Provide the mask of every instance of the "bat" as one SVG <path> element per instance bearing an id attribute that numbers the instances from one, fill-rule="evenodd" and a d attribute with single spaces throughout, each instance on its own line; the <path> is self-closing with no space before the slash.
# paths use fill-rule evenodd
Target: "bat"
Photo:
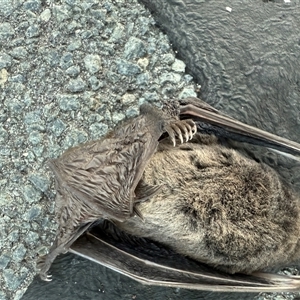
<path id="1" fill-rule="evenodd" d="M 223 172 L 223 165 L 239 165 L 239 172 L 245 169 L 248 173 L 258 168 L 258 178 L 269 178 L 261 183 L 256 180 L 251 187 L 267 194 L 270 182 L 277 188 L 282 197 L 277 200 L 278 208 L 284 216 L 288 216 L 291 221 L 275 228 L 271 220 L 270 231 L 266 233 L 264 238 L 247 233 L 248 239 L 260 240 L 259 247 L 267 240 L 272 247 L 272 235 L 275 229 L 294 229 L 276 243 L 291 240 L 296 246 L 298 233 L 292 223 L 297 224 L 299 213 L 299 204 L 292 192 L 283 185 L 277 173 L 266 166 L 257 166 L 255 162 L 243 157 L 235 151 L 222 148 L 213 137 L 208 143 L 206 138 L 194 135 L 194 122 L 199 133 L 207 133 L 258 144 L 295 155 L 299 153 L 299 144 L 270 134 L 225 116 L 196 98 L 182 100 L 179 110 L 183 125 L 158 112 L 154 112 L 148 107 L 142 111 L 141 116 L 129 122 L 129 130 L 117 130 L 100 141 L 92 142 L 66 152 L 62 157 L 55 161 L 56 166 L 54 170 L 58 183 L 56 204 L 60 213 L 60 229 L 58 237 L 50 256 L 41 273 L 42 278 L 47 279 L 46 273 L 55 257 L 71 247 L 70 251 L 82 255 L 107 266 L 144 283 L 208 290 L 231 291 L 282 291 L 299 289 L 298 277 L 290 277 L 263 273 L 255 260 L 248 264 L 229 254 L 239 245 L 238 240 L 225 251 L 226 242 L 216 245 L 218 238 L 228 223 L 228 218 L 223 220 L 225 225 L 219 225 L 220 216 L 229 212 L 207 204 L 206 210 L 198 203 L 174 199 L 174 189 L 188 199 L 193 198 L 199 187 L 195 186 L 195 182 L 206 182 L 202 188 L 217 193 L 213 187 L 220 189 L 222 182 L 217 185 L 206 179 Z M 131 239 L 125 239 L 125 247 L 137 238 L 151 240 L 147 244 L 163 242 L 161 248 L 166 247 L 182 257 L 188 256 L 190 260 L 198 260 L 197 267 L 190 262 L 178 260 L 178 265 L 169 267 L 171 262 L 165 259 L 157 262 L 157 255 L 148 256 L 146 260 L 137 253 L 132 254 L 128 249 L 123 249 L 95 233 L 95 227 L 71 245 L 80 235 L 100 220 L 109 219 Z M 229 268 L 220 257 L 214 261 L 206 254 L 194 255 L 195 244 L 186 252 L 186 243 L 177 239 L 178 243 L 164 243 L 174 231 L 177 237 L 185 226 L 190 228 L 186 233 L 194 240 L 195 227 L 204 226 L 206 220 L 213 230 L 209 231 L 210 237 L 204 241 L 209 244 L 209 253 L 217 257 L 215 250 L 222 251 L 229 257 Z M 112 190 L 107 189 L 107 182 L 113 182 L 118 178 L 120 169 L 112 168 L 112 160 L 105 154 L 119 146 L 117 157 L 121 157 L 132 140 L 128 143 L 128 135 L 134 140 L 142 132 L 152 133 L 120 164 L 131 171 L 131 178 L 126 185 L 126 192 L 122 191 L 123 181 Z M 190 174 L 195 175 L 195 167 L 200 169 L 204 166 L 210 171 L 209 176 L 194 179 L 192 186 L 186 185 L 190 180 L 182 180 Z M 97 186 L 91 177 L 95 169 L 106 169 L 110 179 L 103 179 L 104 185 Z M 168 133 L 174 145 L 175 134 L 182 140 L 184 135 L 185 141 L 194 136 L 192 141 L 175 148 L 166 140 L 162 139 L 164 131 Z M 287 258 L 280 252 L 276 264 L 286 263 L 295 256 L 294 252 Z M 169 158 L 169 176 L 156 169 L 158 165 L 165 167 Z M 234 205 L 241 201 L 241 191 L 237 190 Z M 199 156 L 199 152 L 204 151 L 204 160 L 192 158 L 195 153 Z M 226 174 L 227 184 L 240 184 Z M 243 211 L 228 211 L 242 218 Z M 159 227 L 167 228 L 163 234 L 153 235 L 160 232 Z M 95 204 L 97 197 L 105 200 Z M 268 205 L 269 218 L 274 217 L 274 212 L 270 213 Z M 254 255 L 254 249 L 246 259 Z M 173 201 L 180 210 L 174 209 Z M 103 198 L 103 188 L 107 196 Z M 261 218 L 258 213 L 256 222 Z M 143 121 L 143 125 L 135 125 Z M 101 158 L 96 160 L 98 153 Z M 175 183 L 170 178 L 176 178 Z M 163 188 L 168 185 L 169 190 Z M 134 217 L 134 213 L 141 217 Z M 134 159 L 134 168 L 131 162 Z M 119 192 L 122 196 L 116 197 Z"/>

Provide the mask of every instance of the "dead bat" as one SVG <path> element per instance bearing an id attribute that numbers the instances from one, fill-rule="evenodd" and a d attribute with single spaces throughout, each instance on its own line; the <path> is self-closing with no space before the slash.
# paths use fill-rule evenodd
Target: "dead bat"
<path id="1" fill-rule="evenodd" d="M 300 259 L 300 206 L 299 199 L 292 189 L 272 168 L 265 164 L 257 162 L 232 149 L 220 145 L 215 138 L 196 134 L 193 140 L 187 143 L 171 148 L 168 143 L 161 142 L 156 153 L 152 157 L 145 168 L 142 180 L 149 185 L 162 185 L 161 190 L 148 201 L 136 205 L 144 218 L 144 222 L 134 217 L 122 222 L 115 221 L 114 224 L 120 229 L 134 236 L 145 238 L 161 243 L 176 252 L 211 266 L 217 269 L 231 274 L 240 273 L 248 274 L 290 264 Z"/>
<path id="2" fill-rule="evenodd" d="M 120 145 L 119 151 L 128 144 L 126 134 L 137 136 L 139 130 L 135 124 L 141 119 L 147 121 L 141 128 L 147 127 L 148 132 L 152 132 L 151 126 L 157 126 L 157 122 L 149 123 L 150 119 L 147 112 L 130 123 L 138 132 L 129 130 L 113 134 L 113 139 L 109 142 L 110 136 L 100 142 L 94 142 L 99 148 L 93 148 L 88 144 L 66 153 L 59 160 L 61 165 L 55 172 L 58 182 L 57 207 L 64 217 L 60 217 L 60 235 L 41 274 L 45 279 L 45 274 L 54 258 L 67 249 L 79 235 L 91 226 L 96 218 L 110 219 L 121 229 L 137 236 L 149 238 L 174 251 L 210 265 L 210 267 L 189 270 L 189 263 L 183 270 L 181 264 L 172 270 L 172 280 L 161 268 L 165 268 L 161 262 L 143 270 L 141 260 L 138 255 L 133 256 L 129 264 L 125 263 L 126 251 L 121 252 L 112 246 L 107 254 L 104 250 L 97 253 L 90 241 L 96 239 L 90 233 L 73 245 L 73 251 L 131 276 L 154 284 L 187 287 L 196 289 L 250 291 L 293 290 L 299 288 L 298 277 L 281 277 L 277 275 L 258 274 L 254 275 L 226 275 L 219 270 L 232 273 L 239 272 L 249 273 L 269 267 L 269 262 L 260 262 L 257 258 L 264 251 L 269 255 L 276 254 L 274 261 L 276 265 L 288 262 L 296 256 L 286 249 L 296 249 L 299 232 L 297 225 L 299 214 L 299 205 L 291 190 L 284 185 L 276 172 L 270 168 L 244 157 L 237 152 L 219 145 L 215 138 L 209 138 L 198 135 L 192 142 L 173 148 L 164 140 L 158 144 L 159 138 L 165 130 L 174 138 L 174 131 L 179 133 L 189 131 L 187 137 L 193 133 L 191 120 L 187 126 L 175 126 L 175 130 L 155 129 L 156 134 L 147 145 L 155 144 L 151 151 L 145 151 L 144 144 L 133 155 L 126 156 L 127 160 L 134 159 L 134 155 L 147 152 L 146 159 L 138 165 L 139 169 L 130 169 L 139 173 L 134 185 L 129 180 L 130 200 L 124 197 L 118 207 L 116 200 L 112 209 L 110 204 L 121 187 L 116 185 L 116 190 L 107 192 L 106 200 L 97 208 L 93 202 L 95 196 L 102 195 L 102 186 L 90 191 L 91 170 L 108 168 L 112 183 L 119 176 L 116 168 L 111 168 L 112 161 L 107 157 L 95 161 L 94 156 L 114 148 L 116 144 Z M 208 132 L 220 135 L 226 131 L 232 138 L 244 136 L 251 142 L 258 143 L 284 151 L 298 153 L 300 148 L 298 144 L 277 137 L 251 127 L 239 126 L 241 123 L 222 115 L 201 102 L 197 102 L 195 106 L 188 104 L 180 108 L 181 114 L 192 116 L 201 132 L 205 129 L 203 125 L 207 119 Z M 133 216 L 134 208 L 143 216 L 144 222 Z M 78 190 L 91 194 L 91 198 L 82 197 Z M 260 201 L 261 196 L 268 196 L 271 193 L 265 202 Z M 275 225 L 276 219 L 284 217 L 281 223 Z M 279 238 L 273 236 L 275 230 L 279 229 Z M 74 178 L 74 171 L 77 177 L 75 184 L 69 177 Z M 137 201 L 133 199 L 148 199 L 148 201 Z M 189 99 L 191 103 L 201 100 Z M 67 231 L 68 241 L 61 238 L 66 236 Z M 151 257 L 148 261 L 155 261 L 155 257 Z M 261 230 L 257 235 L 255 231 L 257 228 Z M 280 251 L 274 251 L 283 244 Z M 223 277 L 231 279 L 225 282 Z M 124 165 L 129 165 L 125 158 Z M 195 280 L 187 281 L 194 276 Z M 267 247 L 262 245 L 268 241 Z"/>

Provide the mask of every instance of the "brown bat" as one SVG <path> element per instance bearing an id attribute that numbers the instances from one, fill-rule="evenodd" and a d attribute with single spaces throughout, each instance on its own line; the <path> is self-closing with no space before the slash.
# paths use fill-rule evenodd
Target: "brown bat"
<path id="1" fill-rule="evenodd" d="M 107 228 L 100 227 L 101 234 L 95 229 L 75 242 L 71 251 L 89 258 L 143 282 L 162 285 L 210 290 L 233 291 L 282 291 L 299 289 L 299 277 L 289 277 L 263 273 L 247 275 L 221 273 L 251 273 L 286 264 L 298 258 L 299 214 L 299 204 L 291 189 L 283 182 L 275 171 L 219 144 L 215 137 L 198 135 L 189 143 L 174 148 L 164 139 L 158 145 L 158 140 L 164 131 L 168 132 L 174 142 L 174 131 L 180 136 L 187 131 L 186 137 L 191 136 L 193 123 L 189 120 L 183 125 L 175 121 L 173 129 L 148 129 L 157 124 L 148 121 L 154 119 L 147 112 L 130 123 L 138 131 L 115 131 L 112 136 L 100 141 L 85 145 L 67 152 L 55 162 L 61 164 L 55 172 L 58 183 L 57 204 L 61 213 L 60 222 L 60 234 L 41 274 L 45 279 L 45 274 L 54 258 L 60 253 L 67 250 L 74 240 L 97 219 L 102 218 L 112 220 L 117 227 L 128 233 L 122 233 L 123 237 L 116 240 L 114 234 L 107 240 L 103 235 Z M 197 99 L 187 99 L 180 108 L 181 117 L 192 116 L 200 132 L 206 131 L 215 134 L 260 144 L 294 154 L 299 153 L 300 145 L 278 137 L 239 122 L 223 115 Z M 116 186 L 115 190 L 106 190 L 106 198 L 102 198 L 102 189 L 108 181 L 107 177 L 95 190 L 95 182 L 89 180 L 96 171 L 108 167 L 109 181 L 114 182 L 118 177 L 118 168 L 111 168 L 112 160 L 107 157 L 95 160 L 98 153 L 109 153 L 117 144 L 121 146 L 117 156 L 121 157 L 127 150 L 122 151 L 128 143 L 126 134 L 130 136 L 137 136 L 140 128 L 146 128 L 148 133 L 154 131 L 157 135 L 149 134 L 152 138 L 147 147 L 155 142 L 150 152 L 145 150 L 145 143 L 122 161 L 123 166 L 131 166 L 131 172 L 139 173 L 126 186 L 131 197 L 115 198 L 124 182 Z M 141 242 L 134 244 L 138 237 L 151 239 L 144 244 L 144 251 L 153 243 L 159 243 L 161 252 L 171 251 L 172 255 L 153 255 L 153 250 L 145 256 L 139 252 L 131 253 Z M 137 169 L 133 168 L 127 160 L 134 159 L 140 152 L 147 153 L 146 160 L 134 165 Z M 141 118 L 150 125 L 136 126 Z M 132 217 L 135 209 L 144 219 Z M 94 205 L 98 196 L 105 201 Z M 133 244 L 130 250 L 127 246 Z M 172 121 L 168 121 L 169 127 Z"/>

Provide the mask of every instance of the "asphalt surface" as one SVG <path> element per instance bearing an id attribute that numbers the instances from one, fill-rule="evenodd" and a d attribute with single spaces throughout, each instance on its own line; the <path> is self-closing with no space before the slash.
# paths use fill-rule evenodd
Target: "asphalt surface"
<path id="1" fill-rule="evenodd" d="M 133 0 L 99 1 L 95 0 L 83 1 L 78 0 L 46 1 L 0 0 L 0 245 L 0 299 L 20 299 L 36 275 L 36 259 L 47 252 L 55 236 L 54 202 L 55 194 L 53 177 L 46 164 L 47 160 L 58 156 L 70 147 L 89 140 L 99 138 L 121 121 L 138 114 L 138 106 L 145 101 L 160 106 L 163 99 L 194 96 L 202 84 L 200 95 L 207 102 L 241 120 L 300 142 L 298 113 L 300 108 L 298 71 L 299 57 L 298 10 L 283 3 L 274 3 L 231 1 L 231 14 L 221 1 L 163 1 L 147 1 L 156 21 L 142 5 Z M 296 299 L 294 294 L 260 295 L 242 295 L 211 293 L 143 286 L 105 268 L 69 254 L 58 258 L 51 270 L 54 280 L 48 284 L 35 279 L 23 299 L 149 299 L 259 299 Z M 299 165 L 268 154 L 262 158 L 296 184 Z M 187 20 L 189 8 L 193 10 L 194 19 L 201 21 L 203 25 Z M 191 36 L 185 24 L 189 24 L 192 31 L 197 27 L 200 31 Z M 256 56 L 248 62 L 249 49 L 254 49 Z M 253 29 L 265 26 L 265 30 L 258 36 Z M 169 35 L 172 45 L 166 35 L 158 28 L 157 24 Z M 179 53 L 174 53 L 172 46 L 176 47 Z M 243 39 L 236 38 L 240 31 Z M 243 19 L 252 21 L 243 23 Z M 185 63 L 175 58 L 180 57 Z"/>

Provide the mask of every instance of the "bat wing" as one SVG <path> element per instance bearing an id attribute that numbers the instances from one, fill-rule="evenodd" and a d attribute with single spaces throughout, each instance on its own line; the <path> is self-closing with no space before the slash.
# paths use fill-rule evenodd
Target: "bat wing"
<path id="1" fill-rule="evenodd" d="M 140 116 L 132 122 L 128 123 L 116 130 L 112 134 L 101 140 L 95 141 L 67 150 L 60 158 L 50 161 L 49 165 L 55 175 L 56 185 L 56 215 L 59 225 L 56 240 L 49 253 L 39 261 L 40 271 L 40 277 L 44 280 L 50 280 L 51 275 L 46 275 L 54 259 L 60 254 L 68 251 L 70 245 L 98 219 L 102 218 L 123 221 L 132 216 L 134 211 L 134 201 L 140 200 L 135 198 L 134 191 L 142 175 L 146 164 L 155 151 L 158 144 L 158 136 L 149 131 L 146 116 Z M 156 190 L 143 188 L 141 192 L 144 198 L 151 196 Z"/>
<path id="2" fill-rule="evenodd" d="M 154 138 L 149 132 L 143 129 L 146 125 L 146 118 L 140 117 L 132 123 L 127 124 L 123 128 L 107 138 L 89 143 L 69 150 L 59 158 L 50 162 L 50 166 L 56 176 L 57 184 L 57 189 L 63 191 L 62 193 L 71 199 L 75 203 L 71 203 L 63 197 L 61 199 L 63 203 L 57 206 L 66 205 L 68 208 L 75 207 L 84 211 L 78 224 L 88 222 L 102 217 L 122 221 L 132 216 L 133 211 L 134 191 L 144 169 L 143 165 L 153 154 L 158 144 L 158 137 Z"/>
<path id="3" fill-rule="evenodd" d="M 137 238 L 121 232 L 117 230 L 111 235 L 101 226 L 94 228 L 89 232 L 79 238 L 71 247 L 69 251 L 107 267 L 144 284 L 200 290 L 231 292 L 265 292 L 296 291 L 300 289 L 300 277 L 294 276 L 288 276 L 265 273 L 258 273 L 250 275 L 237 274 L 231 275 L 221 272 L 205 265 L 186 258 L 158 244 L 145 239 Z"/>
<path id="4" fill-rule="evenodd" d="M 146 165 L 158 146 L 158 141 L 163 132 L 168 132 L 175 142 L 175 133 L 182 139 L 182 135 L 191 138 L 195 131 L 193 127 L 194 123 L 169 119 L 159 110 L 148 105 L 144 105 L 141 109 L 141 115 L 114 130 L 103 139 L 87 143 L 68 150 L 59 158 L 49 162 L 49 166 L 55 174 L 57 194 L 56 199 L 56 216 L 59 223 L 57 238 L 49 254 L 40 261 L 40 275 L 42 279 L 48 280 L 47 272 L 55 257 L 61 253 L 66 252 L 73 241 L 77 238 L 94 222 L 101 218 L 120 221 L 126 220 L 135 214 L 142 216 L 134 204 L 147 199 L 159 191 L 159 187 L 149 186 L 141 181 L 143 172 Z"/>
<path id="5" fill-rule="evenodd" d="M 300 153 L 300 144 L 267 132 L 249 125 L 240 122 L 221 113 L 204 102 L 200 99 L 191 97 L 180 101 L 180 118 L 184 119 L 187 118 L 192 118 L 197 125 L 198 132 L 203 132 L 216 135 L 218 137 L 223 137 L 228 138 L 242 142 L 245 142 L 270 148 L 299 157 Z"/>
<path id="6" fill-rule="evenodd" d="M 116 129 L 103 139 L 84 144 L 66 151 L 60 158 L 50 161 L 50 166 L 56 177 L 57 188 L 64 196 L 57 199 L 57 214 L 64 213 L 63 207 L 80 209 L 84 210 L 84 217 L 76 221 L 80 224 L 103 218 L 124 221 L 133 215 L 134 202 L 142 200 L 135 196 L 135 191 L 140 181 L 146 165 L 156 150 L 160 136 L 165 132 L 175 136 L 174 132 L 180 136 L 181 132 L 191 137 L 189 130 L 193 129 L 189 124 L 181 122 L 178 126 L 171 119 L 167 121 L 161 111 L 148 105 L 144 105 L 141 110 L 142 115 Z M 139 186 L 139 192 L 143 199 L 157 191 L 144 186 Z M 64 199 L 70 196 L 70 200 Z"/>

